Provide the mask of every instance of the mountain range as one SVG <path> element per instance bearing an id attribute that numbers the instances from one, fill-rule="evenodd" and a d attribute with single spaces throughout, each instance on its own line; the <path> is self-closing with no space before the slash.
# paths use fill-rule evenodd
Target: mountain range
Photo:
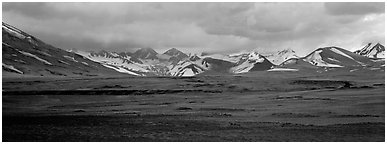
<path id="1" fill-rule="evenodd" d="M 329 47 L 319 48 L 304 57 L 299 57 L 293 49 L 287 49 L 275 52 L 263 53 L 256 51 L 249 52 L 230 55 L 214 54 L 187 54 L 178 50 L 177 48 L 172 48 L 160 54 L 151 48 L 141 48 L 134 52 L 120 52 L 122 53 L 104 51 L 94 52 L 87 52 L 74 49 L 68 50 L 63 50 L 50 45 L 14 27 L 3 22 L 2 25 L 3 75 L 11 75 L 18 76 L 22 75 L 41 76 L 85 76 L 118 75 L 153 76 L 189 76 L 211 74 L 237 74 L 255 71 L 289 71 L 331 69 L 348 69 L 348 71 L 355 69 L 384 70 L 384 46 L 379 43 L 375 44 L 370 43 L 355 52 L 351 52 L 342 48 L 336 47 Z"/>
<path id="2" fill-rule="evenodd" d="M 91 76 L 114 75 L 121 75 L 123 74 L 110 68 L 104 67 L 100 63 L 92 61 L 77 54 L 73 53 L 57 48 L 45 43 L 37 38 L 22 31 L 12 26 L 2 22 L 2 68 L 3 76 L 18 76 L 16 77 L 25 76 Z"/>

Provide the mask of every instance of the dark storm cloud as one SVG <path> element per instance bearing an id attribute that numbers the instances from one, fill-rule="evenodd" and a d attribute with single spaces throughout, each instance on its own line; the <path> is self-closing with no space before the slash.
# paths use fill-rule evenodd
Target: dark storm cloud
<path id="1" fill-rule="evenodd" d="M 268 50 L 279 50 L 285 48 L 292 48 L 302 53 L 306 53 L 320 46 L 329 45 L 337 45 L 345 47 L 359 47 L 365 41 L 384 38 L 384 9 L 379 8 L 382 3 L 361 3 L 364 5 L 336 3 L 235 3 L 3 3 L 3 20 L 32 34 L 51 44 L 58 46 L 64 49 L 75 48 L 82 50 L 97 50 L 104 49 L 112 51 L 127 51 L 142 47 L 151 47 L 160 52 L 169 48 L 174 47 L 190 52 L 200 52 L 204 51 L 211 52 L 230 53 L 245 50 L 259 49 L 263 51 Z"/>
<path id="2" fill-rule="evenodd" d="M 17 2 L 13 3 L 3 3 L 3 7 L 2 5 L 3 11 L 11 11 L 27 16 L 40 19 L 45 19 L 45 18 L 54 16 L 53 13 L 48 12 L 53 10 L 51 9 L 52 8 L 45 5 L 47 4 L 43 3 L 24 3 Z"/>
<path id="3" fill-rule="evenodd" d="M 88 38 L 76 37 L 72 37 L 57 35 L 51 33 L 47 33 L 43 32 L 38 34 L 40 38 L 50 42 L 55 43 L 55 46 L 59 48 L 66 49 L 70 49 L 82 47 L 88 47 L 93 48 L 97 50 L 101 49 L 103 45 L 103 43 L 101 43 L 92 39 Z"/>
<path id="4" fill-rule="evenodd" d="M 325 7 L 328 13 L 332 15 L 363 15 L 373 13 L 384 13 L 385 9 L 384 2 L 376 2 L 372 3 L 362 2 L 351 2 L 353 3 L 347 2 L 336 2 L 332 3 L 325 3 Z"/>
<path id="5" fill-rule="evenodd" d="M 50 42 L 55 43 L 55 46 L 59 48 L 66 49 L 71 49 L 88 48 L 85 50 L 92 51 L 107 50 L 111 51 L 120 52 L 134 51 L 135 49 L 133 48 L 138 48 L 143 46 L 134 42 L 123 40 L 118 40 L 106 42 L 99 41 L 89 37 L 74 37 L 58 35 L 51 33 L 46 33 L 42 32 L 44 33 L 39 33 L 40 38 Z M 127 49 L 122 49 L 124 48 L 129 48 Z M 132 48 L 134 49 L 129 49 Z"/>
<path id="6" fill-rule="evenodd" d="M 75 16 L 76 13 L 69 11 L 64 12 L 58 11 L 47 3 L 39 2 L 34 3 L 32 2 L 14 2 L 10 3 L 3 3 L 3 11 L 12 12 L 28 17 L 44 20 L 49 19 L 55 18 L 60 19 L 67 19 L 71 17 Z"/>

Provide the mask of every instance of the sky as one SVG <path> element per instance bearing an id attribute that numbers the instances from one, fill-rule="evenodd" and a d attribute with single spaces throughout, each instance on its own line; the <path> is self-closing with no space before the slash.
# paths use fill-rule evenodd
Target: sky
<path id="1" fill-rule="evenodd" d="M 370 3 L 361 2 L 349 3 L 266 3 L 262 2 L 254 3 L 155 3 L 106 3 L 2 3 L 2 15 L 3 21 L 16 27 L 54 46 L 64 49 L 76 49 L 86 51 L 98 51 L 103 49 L 108 51 L 123 52 L 132 52 L 139 48 L 152 48 L 161 53 L 171 48 L 176 48 L 187 53 L 202 53 L 200 52 L 226 54 L 237 53 L 243 51 L 253 51 L 264 52 L 277 51 L 290 48 L 296 51 L 298 55 L 303 56 L 320 47 L 333 46 L 341 47 L 352 51 L 360 48 L 369 42 L 379 42 L 385 45 L 385 12 L 384 3 L 380 2 Z"/>

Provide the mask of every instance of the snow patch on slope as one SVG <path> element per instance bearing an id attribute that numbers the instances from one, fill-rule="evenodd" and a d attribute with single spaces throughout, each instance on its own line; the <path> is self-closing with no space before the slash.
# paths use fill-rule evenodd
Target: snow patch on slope
<path id="1" fill-rule="evenodd" d="M 149 72 L 149 70 L 145 69 L 149 67 L 149 65 L 145 64 L 139 64 L 134 62 L 132 63 L 128 63 L 133 61 L 130 60 L 131 56 L 127 56 L 120 58 L 119 54 L 111 53 L 110 54 L 116 57 L 108 57 L 106 53 L 105 54 L 104 56 L 91 56 L 90 53 L 86 52 L 78 51 L 71 51 L 82 56 L 92 61 L 104 64 L 114 65 L 118 67 L 122 67 L 121 66 L 134 71 L 145 72 Z"/>
<path id="2" fill-rule="evenodd" d="M 297 69 L 283 68 L 275 68 L 271 69 L 266 71 L 300 71 Z"/>
<path id="3" fill-rule="evenodd" d="M 139 76 L 139 74 L 129 71 L 121 67 L 112 66 L 104 64 L 102 65 L 108 68 L 110 68 L 122 73 L 125 73 L 133 75 Z"/>
<path id="4" fill-rule="evenodd" d="M 13 47 L 12 46 L 6 43 L 3 42 L 1 43 L 9 47 Z"/>
<path id="5" fill-rule="evenodd" d="M 249 59 L 248 61 L 247 59 L 246 61 L 239 65 L 235 67 L 232 67 L 231 70 L 233 73 L 245 73 L 249 71 L 249 70 L 253 68 L 255 63 L 250 63 Z"/>
<path id="6" fill-rule="evenodd" d="M 194 76 L 195 74 L 192 69 L 185 69 L 182 76 Z"/>
<path id="7" fill-rule="evenodd" d="M 62 57 L 64 57 L 75 62 L 79 62 L 78 61 L 74 59 L 76 58 L 70 56 L 65 55 Z"/>
<path id="8" fill-rule="evenodd" d="M 256 52 L 254 52 L 250 53 L 247 57 L 241 59 L 244 60 L 243 63 L 240 64 L 236 66 L 231 68 L 230 71 L 233 73 L 244 73 L 248 72 L 253 68 L 256 63 L 261 63 L 265 60 L 264 58 L 260 56 L 260 54 Z"/>
<path id="9" fill-rule="evenodd" d="M 2 27 L 4 30 L 12 35 L 21 39 L 27 38 L 26 37 L 26 36 L 21 33 L 21 31 L 15 29 L 11 29 L 6 26 L 5 27 L 3 23 Z"/>
<path id="10" fill-rule="evenodd" d="M 337 60 L 332 58 L 328 58 L 328 60 L 335 61 L 335 62 L 339 62 L 339 63 L 341 62 Z"/>
<path id="11" fill-rule="evenodd" d="M 276 65 L 279 65 L 289 59 L 294 58 L 298 58 L 300 57 L 296 55 L 295 51 L 294 51 L 291 49 L 285 49 L 285 50 L 274 52 L 269 52 L 261 54 L 263 56 L 267 58 L 265 59 L 267 59 L 272 63 Z"/>
<path id="12" fill-rule="evenodd" d="M 171 66 L 167 67 L 170 69 L 169 72 L 172 76 L 193 76 L 197 74 L 201 73 L 210 68 L 210 65 L 203 61 L 203 59 L 199 59 L 201 60 L 194 61 L 184 60 L 186 61 L 181 61 L 176 65 L 172 67 Z"/>
<path id="13" fill-rule="evenodd" d="M 342 67 L 344 66 L 332 64 L 326 62 L 322 60 L 322 58 L 320 54 L 323 50 L 318 50 L 316 51 L 312 54 L 305 58 L 306 61 L 316 66 L 327 67 Z"/>
<path id="14" fill-rule="evenodd" d="M 15 68 L 14 66 L 10 65 L 9 65 L 2 63 L 2 66 L 6 68 L 16 72 L 20 74 L 25 74 L 23 72 Z"/>
<path id="15" fill-rule="evenodd" d="M 64 61 L 60 60 L 58 60 L 59 62 L 67 65 L 71 65 L 70 64 Z"/>
<path id="16" fill-rule="evenodd" d="M 27 56 L 32 57 L 48 65 L 53 65 L 51 63 L 33 54 L 26 52 L 22 51 L 18 51 L 21 53 Z"/>
<path id="17" fill-rule="evenodd" d="M 344 56 L 348 58 L 356 61 L 355 59 L 350 56 L 335 48 L 333 48 L 329 49 L 336 53 Z"/>
<path id="18" fill-rule="evenodd" d="M 85 62 L 80 62 L 85 65 L 89 65 L 89 64 Z"/>
<path id="19" fill-rule="evenodd" d="M 377 53 L 376 56 L 378 58 L 385 58 L 385 51 L 379 53 Z"/>

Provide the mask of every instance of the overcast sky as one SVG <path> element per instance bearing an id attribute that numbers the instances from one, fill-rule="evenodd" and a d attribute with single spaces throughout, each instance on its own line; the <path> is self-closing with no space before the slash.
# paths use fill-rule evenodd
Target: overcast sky
<path id="1" fill-rule="evenodd" d="M 33 35 L 50 44 L 63 49 L 69 49 L 74 48 L 86 51 L 98 51 L 102 49 L 119 52 L 130 51 L 144 47 L 150 47 L 161 53 L 170 48 L 174 47 L 186 52 L 200 52 L 233 53 L 241 51 L 257 50 L 262 52 L 292 48 L 301 56 L 306 54 L 319 47 L 335 45 L 350 50 L 354 50 L 369 42 L 379 42 L 385 45 L 385 12 L 384 3 L 3 3 L 3 22 L 13 25 Z"/>

